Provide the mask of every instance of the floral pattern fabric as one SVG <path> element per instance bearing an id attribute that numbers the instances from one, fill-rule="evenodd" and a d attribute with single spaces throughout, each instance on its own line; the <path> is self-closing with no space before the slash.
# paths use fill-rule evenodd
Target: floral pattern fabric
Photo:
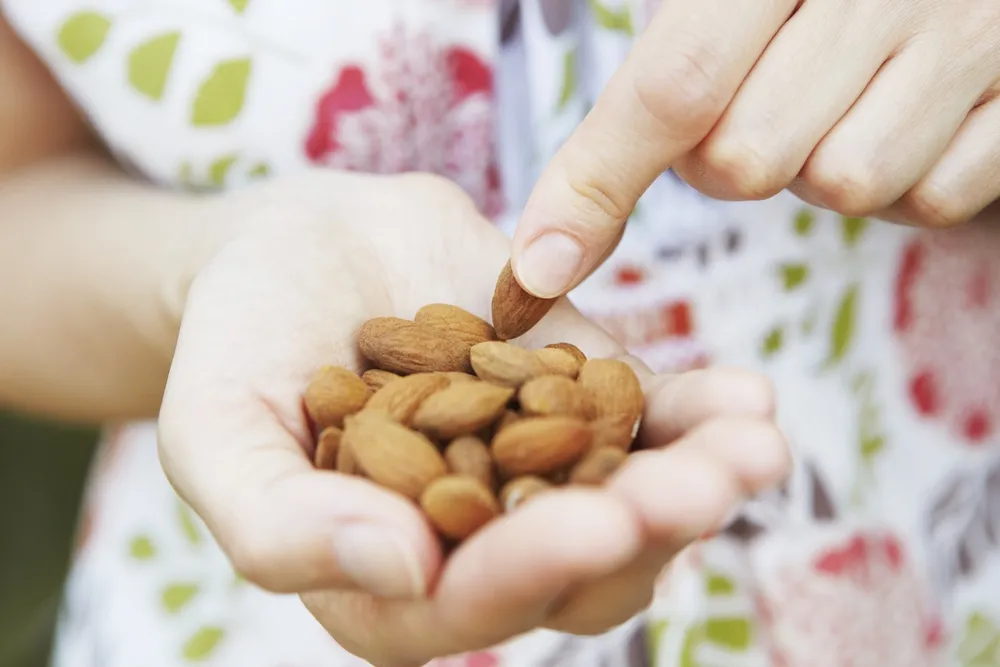
<path id="1" fill-rule="evenodd" d="M 761 203 L 727 204 L 700 197 L 668 172 L 642 197 L 616 254 L 573 297 L 578 306 L 657 370 L 675 371 L 719 363 L 759 368 L 775 382 L 780 400 L 778 417 L 795 450 L 796 472 L 781 489 L 752 500 L 721 533 L 688 549 L 663 573 L 650 610 L 604 636 L 583 638 L 539 631 L 484 652 L 438 660 L 437 667 L 1000 667 L 1000 387 L 995 380 L 1000 371 L 1000 230 L 985 226 L 942 232 L 920 232 L 816 210 L 785 194 Z M 586 112 L 655 7 L 655 0 L 373 0 L 362 3 L 303 0 L 0 0 L 7 18 L 50 67 L 125 166 L 167 187 L 233 188 L 314 165 L 371 172 L 432 171 L 457 181 L 508 232 L 540 170 Z M 53 661 L 55 667 L 172 667 L 191 664 L 250 667 L 349 666 L 363 664 L 335 645 L 294 597 L 267 594 L 239 579 L 195 515 L 177 499 L 158 466 L 153 424 L 130 424 L 108 430 L 88 494 Z"/>

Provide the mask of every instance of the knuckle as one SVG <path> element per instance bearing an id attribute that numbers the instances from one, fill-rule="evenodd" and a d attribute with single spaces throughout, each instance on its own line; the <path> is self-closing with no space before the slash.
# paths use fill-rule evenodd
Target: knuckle
<path id="1" fill-rule="evenodd" d="M 777 194 L 786 187 L 793 177 L 787 176 L 779 160 L 763 154 L 762 151 L 745 141 L 725 138 L 707 142 L 699 151 L 699 157 L 708 170 L 717 174 L 724 183 L 727 190 L 740 199 L 751 200 L 767 199 Z"/>
<path id="2" fill-rule="evenodd" d="M 817 195 L 824 206 L 844 215 L 857 216 L 865 216 L 883 208 L 879 171 L 869 165 L 857 164 L 850 165 L 826 163 L 821 161 L 810 166 L 804 179 L 809 188 Z"/>
<path id="3" fill-rule="evenodd" d="M 608 219 L 616 221 L 625 221 L 631 213 L 632 207 L 626 196 L 618 193 L 618 189 L 604 184 L 600 178 L 586 172 L 571 168 L 568 172 L 567 184 L 573 193 L 581 208 L 575 215 L 576 219 L 582 223 L 584 228 L 580 232 L 597 231 L 604 225 L 599 225 L 592 229 L 586 222 Z"/>
<path id="4" fill-rule="evenodd" d="M 933 185 L 925 184 L 918 186 L 903 196 L 903 207 L 911 214 L 907 216 L 909 222 L 918 226 L 932 228 L 948 228 L 960 225 L 970 220 L 976 211 L 970 211 L 961 198 Z"/>
<path id="5" fill-rule="evenodd" d="M 674 135 L 681 137 L 707 134 L 728 102 L 720 86 L 721 60 L 717 46 L 701 41 L 690 40 L 692 45 L 684 46 L 677 44 L 670 49 L 667 63 L 657 59 L 645 60 L 638 68 L 635 84 L 635 95 L 642 108 L 660 124 L 666 127 Z"/>

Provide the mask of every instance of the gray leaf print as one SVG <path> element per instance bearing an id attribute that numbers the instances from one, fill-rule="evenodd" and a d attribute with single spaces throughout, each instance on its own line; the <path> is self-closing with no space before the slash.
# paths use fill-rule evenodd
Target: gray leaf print
<path id="1" fill-rule="evenodd" d="M 554 36 L 558 35 L 565 31 L 572 22 L 573 10 L 573 0 L 538 0 L 545 25 L 550 34 Z"/>
<path id="2" fill-rule="evenodd" d="M 506 44 L 512 40 L 517 34 L 520 27 L 520 0 L 502 0 L 500 6 L 500 18 L 501 34 L 500 36 L 501 44 Z"/>

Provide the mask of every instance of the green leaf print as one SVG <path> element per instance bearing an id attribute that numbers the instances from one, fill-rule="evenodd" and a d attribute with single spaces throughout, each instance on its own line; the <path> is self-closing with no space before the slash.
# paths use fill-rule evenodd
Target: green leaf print
<path id="1" fill-rule="evenodd" d="M 880 435 L 868 435 L 862 437 L 860 444 L 861 455 L 864 461 L 869 464 L 884 450 L 886 442 L 884 436 Z"/>
<path id="2" fill-rule="evenodd" d="M 975 611 L 966 622 L 965 632 L 958 648 L 958 654 L 962 667 L 1000 667 L 1000 630 L 993 621 L 981 613 Z"/>
<path id="3" fill-rule="evenodd" d="M 678 660 L 679 667 L 701 667 L 696 655 L 698 648 L 702 641 L 704 634 L 704 627 L 698 627 L 690 630 L 686 635 L 681 654 Z"/>
<path id="4" fill-rule="evenodd" d="M 252 167 L 248 173 L 248 176 L 252 179 L 266 178 L 270 175 L 271 169 L 267 163 L 261 162 Z"/>
<path id="5" fill-rule="evenodd" d="M 224 637 L 224 629 L 214 626 L 204 626 L 188 639 L 183 648 L 182 654 L 184 659 L 191 662 L 198 662 L 206 660 L 210 658 Z"/>
<path id="6" fill-rule="evenodd" d="M 785 264 L 779 267 L 783 285 L 784 291 L 793 291 L 805 283 L 809 276 L 809 267 L 804 264 L 794 263 L 796 264 Z"/>
<path id="7" fill-rule="evenodd" d="M 868 227 L 869 223 L 866 219 L 857 217 L 845 217 L 841 218 L 841 224 L 842 238 L 845 245 L 849 248 L 854 248 Z"/>
<path id="8" fill-rule="evenodd" d="M 197 127 L 220 126 L 229 124 L 238 117 L 245 103 L 246 89 L 251 70 L 251 60 L 246 58 L 220 62 L 201 85 L 194 101 L 191 120 L 193 125 Z"/>
<path id="9" fill-rule="evenodd" d="M 220 157 L 214 161 L 209 168 L 209 179 L 212 185 L 219 187 L 225 186 L 226 177 L 230 169 L 238 158 L 235 154 Z"/>
<path id="10" fill-rule="evenodd" d="M 157 552 L 154 544 L 149 537 L 140 534 L 132 539 L 129 546 L 129 553 L 131 557 L 137 560 L 149 560 L 155 557 Z"/>
<path id="11" fill-rule="evenodd" d="M 175 31 L 154 37 L 134 48 L 128 56 L 128 75 L 129 81 L 133 88 L 150 99 L 157 101 L 161 99 L 172 64 L 181 33 Z"/>
<path id="12" fill-rule="evenodd" d="M 630 36 L 634 34 L 631 16 L 628 7 L 623 7 L 616 9 L 609 8 L 601 3 L 600 0 L 589 0 L 589 4 L 594 15 L 596 22 L 602 27 L 611 31 L 621 32 Z"/>
<path id="13" fill-rule="evenodd" d="M 83 11 L 71 15 L 61 26 L 58 33 L 58 44 L 61 51 L 72 61 L 78 64 L 82 64 L 94 55 L 104 43 L 112 24 L 108 17 L 100 13 L 89 11 Z"/>
<path id="14" fill-rule="evenodd" d="M 815 215 L 811 210 L 803 208 L 798 212 L 794 220 L 794 230 L 797 235 L 803 237 L 808 236 L 813 230 L 815 222 Z"/>
<path id="15" fill-rule="evenodd" d="M 830 347 L 827 365 L 831 366 L 836 364 L 842 360 L 848 351 L 853 340 L 856 324 L 856 307 L 858 291 L 858 285 L 852 285 L 845 292 L 841 299 L 830 330 Z"/>
<path id="16" fill-rule="evenodd" d="M 181 501 L 178 501 L 177 510 L 177 514 L 179 523 L 182 533 L 190 544 L 195 545 L 200 544 L 202 539 L 201 534 L 196 524 L 192 510 L 185 504 Z"/>
<path id="17" fill-rule="evenodd" d="M 782 327 L 778 326 L 769 331 L 762 342 L 761 351 L 762 356 L 766 359 L 771 357 L 780 351 L 784 343 L 784 332 Z"/>
<path id="18" fill-rule="evenodd" d="M 708 641 L 735 651 L 745 651 L 751 647 L 751 623 L 749 618 L 713 618 L 706 621 L 705 628 L 705 636 Z"/>
<path id="19" fill-rule="evenodd" d="M 199 585 L 191 583 L 173 583 L 164 588 L 161 594 L 161 602 L 162 606 L 167 613 L 175 614 L 182 610 L 199 592 Z"/>
<path id="20" fill-rule="evenodd" d="M 228 0 L 231 7 L 238 13 L 243 13 L 246 9 L 249 3 L 249 0 Z"/>
<path id="21" fill-rule="evenodd" d="M 730 596 L 736 593 L 736 585 L 734 581 L 724 575 L 716 573 L 707 573 L 706 580 L 706 591 L 709 596 Z"/>
<path id="22" fill-rule="evenodd" d="M 647 632 L 650 654 L 653 659 L 653 664 L 659 664 L 660 661 L 656 659 L 662 649 L 664 639 L 669 627 L 669 621 L 660 619 L 651 621 L 648 626 Z"/>
<path id="23" fill-rule="evenodd" d="M 562 86 L 560 92 L 557 105 L 557 111 L 562 111 L 573 96 L 576 88 L 576 50 L 571 48 L 565 54 L 563 58 Z"/>

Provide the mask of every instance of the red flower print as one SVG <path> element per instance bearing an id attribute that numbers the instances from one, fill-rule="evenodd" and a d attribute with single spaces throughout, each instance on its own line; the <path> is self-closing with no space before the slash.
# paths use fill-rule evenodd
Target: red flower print
<path id="1" fill-rule="evenodd" d="M 501 186 L 494 142 L 494 111 L 492 101 L 492 69 L 478 55 L 463 47 L 437 44 L 427 33 L 411 34 L 400 25 L 380 41 L 377 60 L 366 68 L 354 64 L 341 68 L 331 88 L 317 101 L 313 126 L 305 141 L 305 153 L 312 162 L 338 169 L 376 173 L 431 172 L 446 176 L 464 188 L 486 215 L 495 216 L 502 211 Z"/>
<path id="2" fill-rule="evenodd" d="M 1000 348 L 995 344 L 1000 337 L 1000 264 L 996 261 L 1000 248 L 1000 235 L 986 227 L 969 227 L 960 229 L 925 233 L 911 239 L 901 254 L 895 279 L 893 325 L 908 371 L 908 397 L 915 411 L 923 417 L 941 420 L 964 442 L 978 444 L 996 437 L 1000 426 L 1000 384 L 995 380 L 1000 372 Z"/>
<path id="3" fill-rule="evenodd" d="M 488 652 L 477 652 L 449 658 L 442 658 L 434 661 L 427 667 L 498 667 L 502 664 L 496 654 Z"/>

